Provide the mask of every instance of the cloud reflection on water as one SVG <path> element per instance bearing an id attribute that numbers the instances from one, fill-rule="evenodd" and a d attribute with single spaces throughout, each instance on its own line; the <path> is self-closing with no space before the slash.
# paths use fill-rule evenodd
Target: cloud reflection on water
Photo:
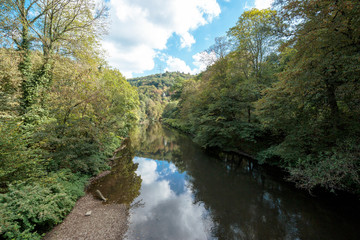
<path id="1" fill-rule="evenodd" d="M 157 161 L 145 158 L 135 157 L 134 162 L 139 164 L 137 172 L 143 180 L 140 196 L 135 201 L 142 200 L 145 206 L 137 208 L 131 209 L 129 230 L 127 236 L 127 240 L 138 239 L 165 239 L 181 240 L 186 239 L 211 239 L 211 228 L 214 226 L 208 212 L 202 203 L 198 204 L 193 204 L 194 201 L 192 192 L 186 177 L 186 173 L 179 173 L 174 165 L 170 164 L 165 161 Z"/>

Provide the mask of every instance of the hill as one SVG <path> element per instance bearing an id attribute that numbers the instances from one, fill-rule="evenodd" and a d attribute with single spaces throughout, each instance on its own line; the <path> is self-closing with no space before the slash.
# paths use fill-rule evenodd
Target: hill
<path id="1" fill-rule="evenodd" d="M 141 122 L 150 121 L 157 121 L 160 119 L 165 107 L 170 101 L 172 96 L 175 92 L 176 86 L 181 84 L 184 81 L 193 77 L 193 75 L 177 72 L 164 72 L 166 73 L 157 74 L 141 77 L 126 80 L 132 85 L 138 88 L 139 97 L 141 104 L 140 110 L 139 114 Z"/>

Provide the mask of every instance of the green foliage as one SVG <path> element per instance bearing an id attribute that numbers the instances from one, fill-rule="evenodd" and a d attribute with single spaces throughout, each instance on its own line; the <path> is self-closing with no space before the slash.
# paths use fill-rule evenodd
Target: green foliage
<path id="1" fill-rule="evenodd" d="M 191 77 L 191 75 L 177 72 L 168 72 L 161 74 L 157 74 L 144 77 L 129 79 L 128 82 L 132 85 L 138 87 L 138 91 L 141 104 L 139 114 L 141 122 L 149 121 L 158 121 L 162 116 L 162 114 L 166 106 L 170 101 L 171 99 L 175 99 L 179 97 L 181 91 L 180 87 L 182 82 Z"/>
<path id="2" fill-rule="evenodd" d="M 176 114 L 178 110 L 177 105 L 179 104 L 176 102 L 169 102 L 166 106 L 163 112 L 162 117 L 165 118 L 175 118 L 176 116 Z"/>
<path id="3" fill-rule="evenodd" d="M 179 130 L 186 133 L 191 133 L 191 125 L 188 124 L 188 123 L 181 121 L 183 120 L 177 119 L 165 118 L 161 121 L 165 124 L 171 127 Z"/>
<path id="4" fill-rule="evenodd" d="M 196 78 L 177 83 L 176 102 L 169 104 L 163 115 L 167 124 L 190 132 L 203 147 L 216 147 L 224 150 L 241 148 L 251 142 L 263 142 L 266 147 L 256 154 L 259 162 L 279 166 L 289 171 L 290 175 L 289 180 L 297 182 L 299 187 L 310 189 L 321 187 L 331 190 L 344 190 L 352 192 L 359 192 L 359 157 L 358 140 L 360 136 L 360 108 L 359 62 L 360 50 L 359 11 L 360 5 L 358 1 L 288 0 L 276 2 L 279 13 L 270 9 L 260 10 L 254 9 L 244 12 L 235 26 L 230 29 L 228 33 L 234 44 L 233 50 L 225 56 L 219 57 L 216 62 Z"/>
<path id="5" fill-rule="evenodd" d="M 237 47 L 236 54 L 240 55 L 246 62 L 244 69 L 245 74 L 249 77 L 252 76 L 261 77 L 264 70 L 264 63 L 270 52 L 270 50 L 273 46 L 275 41 L 274 34 L 279 27 L 280 21 L 277 16 L 277 12 L 273 10 L 267 9 L 259 10 L 255 8 L 245 12 L 240 16 L 236 25 L 230 29 L 228 33 L 233 39 Z M 245 69 L 250 67 L 251 71 Z"/>
<path id="6" fill-rule="evenodd" d="M 290 180 L 295 181 L 299 187 L 307 189 L 312 189 L 319 186 L 323 187 L 332 191 L 337 190 L 346 190 L 360 194 L 360 149 L 358 140 L 345 139 L 339 142 L 338 146 L 334 147 L 329 151 L 325 152 L 320 152 L 315 155 L 308 155 L 304 158 L 299 158 L 295 166 L 289 168 L 290 174 Z"/>
<path id="7" fill-rule="evenodd" d="M 128 79 L 128 82 L 132 85 L 137 87 L 144 86 L 154 86 L 159 89 L 163 89 L 166 87 L 170 88 L 171 87 L 177 82 L 182 80 L 183 79 L 188 79 L 192 77 L 190 74 L 188 74 L 177 72 L 165 72 L 167 73 L 163 73 L 151 75 L 143 77 Z"/>
<path id="8" fill-rule="evenodd" d="M 17 65 L 19 61 L 19 54 L 14 50 L 1 48 L 0 51 L 0 118 L 8 118 L 15 117 L 19 112 L 19 99 L 21 92 L 20 88 L 21 82 L 21 74 L 17 68 L 13 65 Z"/>
<path id="9" fill-rule="evenodd" d="M 20 127 L 22 123 L 9 120 L 0 120 L 0 160 L 1 158 L 0 167 L 0 190 L 1 192 L 5 190 L 9 184 L 21 181 L 31 181 L 43 175 L 44 171 L 43 167 L 46 162 L 42 156 L 40 151 L 33 144 L 32 140 L 28 138 L 27 134 Z"/>
<path id="10" fill-rule="evenodd" d="M 38 97 L 38 83 L 35 79 L 32 70 L 31 56 L 30 55 L 31 53 L 29 49 L 26 49 L 23 54 L 22 60 L 19 64 L 19 71 L 21 72 L 22 76 L 22 93 L 21 106 L 23 111 L 26 112 L 26 110 L 34 104 L 35 104 Z"/>
<path id="11" fill-rule="evenodd" d="M 96 69 L 89 69 L 88 65 L 77 64 L 68 59 L 61 59 L 55 66 L 53 76 L 53 91 L 49 93 L 49 103 L 50 115 L 53 118 L 45 124 L 42 131 L 38 131 L 35 137 L 38 141 L 43 143 L 42 148 L 48 152 L 47 157 L 51 159 L 49 166 L 50 171 L 63 168 L 69 168 L 76 172 L 81 172 L 87 174 L 95 174 L 107 167 L 106 164 L 106 159 L 111 156 L 113 151 L 121 144 L 121 140 L 127 137 L 137 120 L 136 112 L 139 102 L 137 93 L 134 87 L 132 87 L 118 71 L 107 68 L 105 68 L 100 72 Z"/>
<path id="12" fill-rule="evenodd" d="M 104 169 L 108 169 L 107 160 L 130 133 L 138 120 L 139 97 L 136 89 L 128 83 L 119 71 L 109 68 L 101 57 L 98 38 L 104 28 L 105 7 L 95 4 L 94 0 L 76 1 L 42 1 L 4 1 L 0 7 L 0 28 L 1 46 L 9 46 L 0 50 L 0 192 L 5 193 L 0 196 L 0 239 L 41 239 L 41 234 L 60 222 L 71 209 L 78 197 L 82 195 L 87 175 L 93 175 Z M 18 50 L 12 49 L 15 45 Z"/>
<path id="13" fill-rule="evenodd" d="M 73 174 L 68 171 L 59 171 L 61 172 L 51 174 L 41 182 L 37 182 L 29 184 L 23 184 L 11 185 L 7 193 L 0 195 L 0 227 L 0 237 L 6 239 L 41 239 L 41 234 L 47 231 L 57 224 L 61 222 L 64 217 L 69 213 L 78 198 L 84 194 L 83 189 L 88 178 L 83 176 Z"/>

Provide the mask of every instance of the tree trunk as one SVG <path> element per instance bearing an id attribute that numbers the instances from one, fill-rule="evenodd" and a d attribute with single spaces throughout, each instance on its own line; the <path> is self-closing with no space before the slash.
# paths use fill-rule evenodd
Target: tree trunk
<path id="1" fill-rule="evenodd" d="M 332 84 L 327 84 L 327 98 L 330 109 L 330 114 L 331 120 L 333 124 L 334 129 L 337 129 L 339 125 L 339 110 L 336 98 L 335 90 L 335 86 Z"/>

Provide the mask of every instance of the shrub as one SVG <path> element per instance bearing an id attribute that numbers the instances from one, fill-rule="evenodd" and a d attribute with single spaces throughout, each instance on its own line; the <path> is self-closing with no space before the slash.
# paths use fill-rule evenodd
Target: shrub
<path id="1" fill-rule="evenodd" d="M 331 191 L 340 190 L 346 190 L 360 194 L 360 149 L 358 141 L 347 140 L 339 144 L 330 151 L 325 152 L 321 152 L 317 155 L 309 155 L 304 158 L 298 160 L 296 167 L 289 168 L 291 176 L 290 175 L 290 180 L 295 181 L 299 187 L 307 189 L 312 189 L 318 186 L 323 187 Z"/>
<path id="2" fill-rule="evenodd" d="M 5 121 L 3 119 L 0 123 L 0 172 L 0 192 L 5 191 L 8 185 L 17 181 L 22 181 L 26 180 L 30 181 L 44 175 L 43 166 L 46 162 L 42 159 L 40 151 L 34 148 L 31 139 L 27 138 L 25 133 L 21 130 L 20 123 L 10 120 Z"/>
<path id="3" fill-rule="evenodd" d="M 79 175 L 73 174 L 68 170 L 64 170 L 57 173 L 53 173 L 41 181 L 30 184 L 21 183 L 16 185 L 10 185 L 7 194 L 0 194 L 0 238 L 9 239 L 41 239 L 41 234 L 47 231 L 57 224 L 61 222 L 74 206 L 77 199 L 84 194 L 83 189 L 88 177 Z"/>

